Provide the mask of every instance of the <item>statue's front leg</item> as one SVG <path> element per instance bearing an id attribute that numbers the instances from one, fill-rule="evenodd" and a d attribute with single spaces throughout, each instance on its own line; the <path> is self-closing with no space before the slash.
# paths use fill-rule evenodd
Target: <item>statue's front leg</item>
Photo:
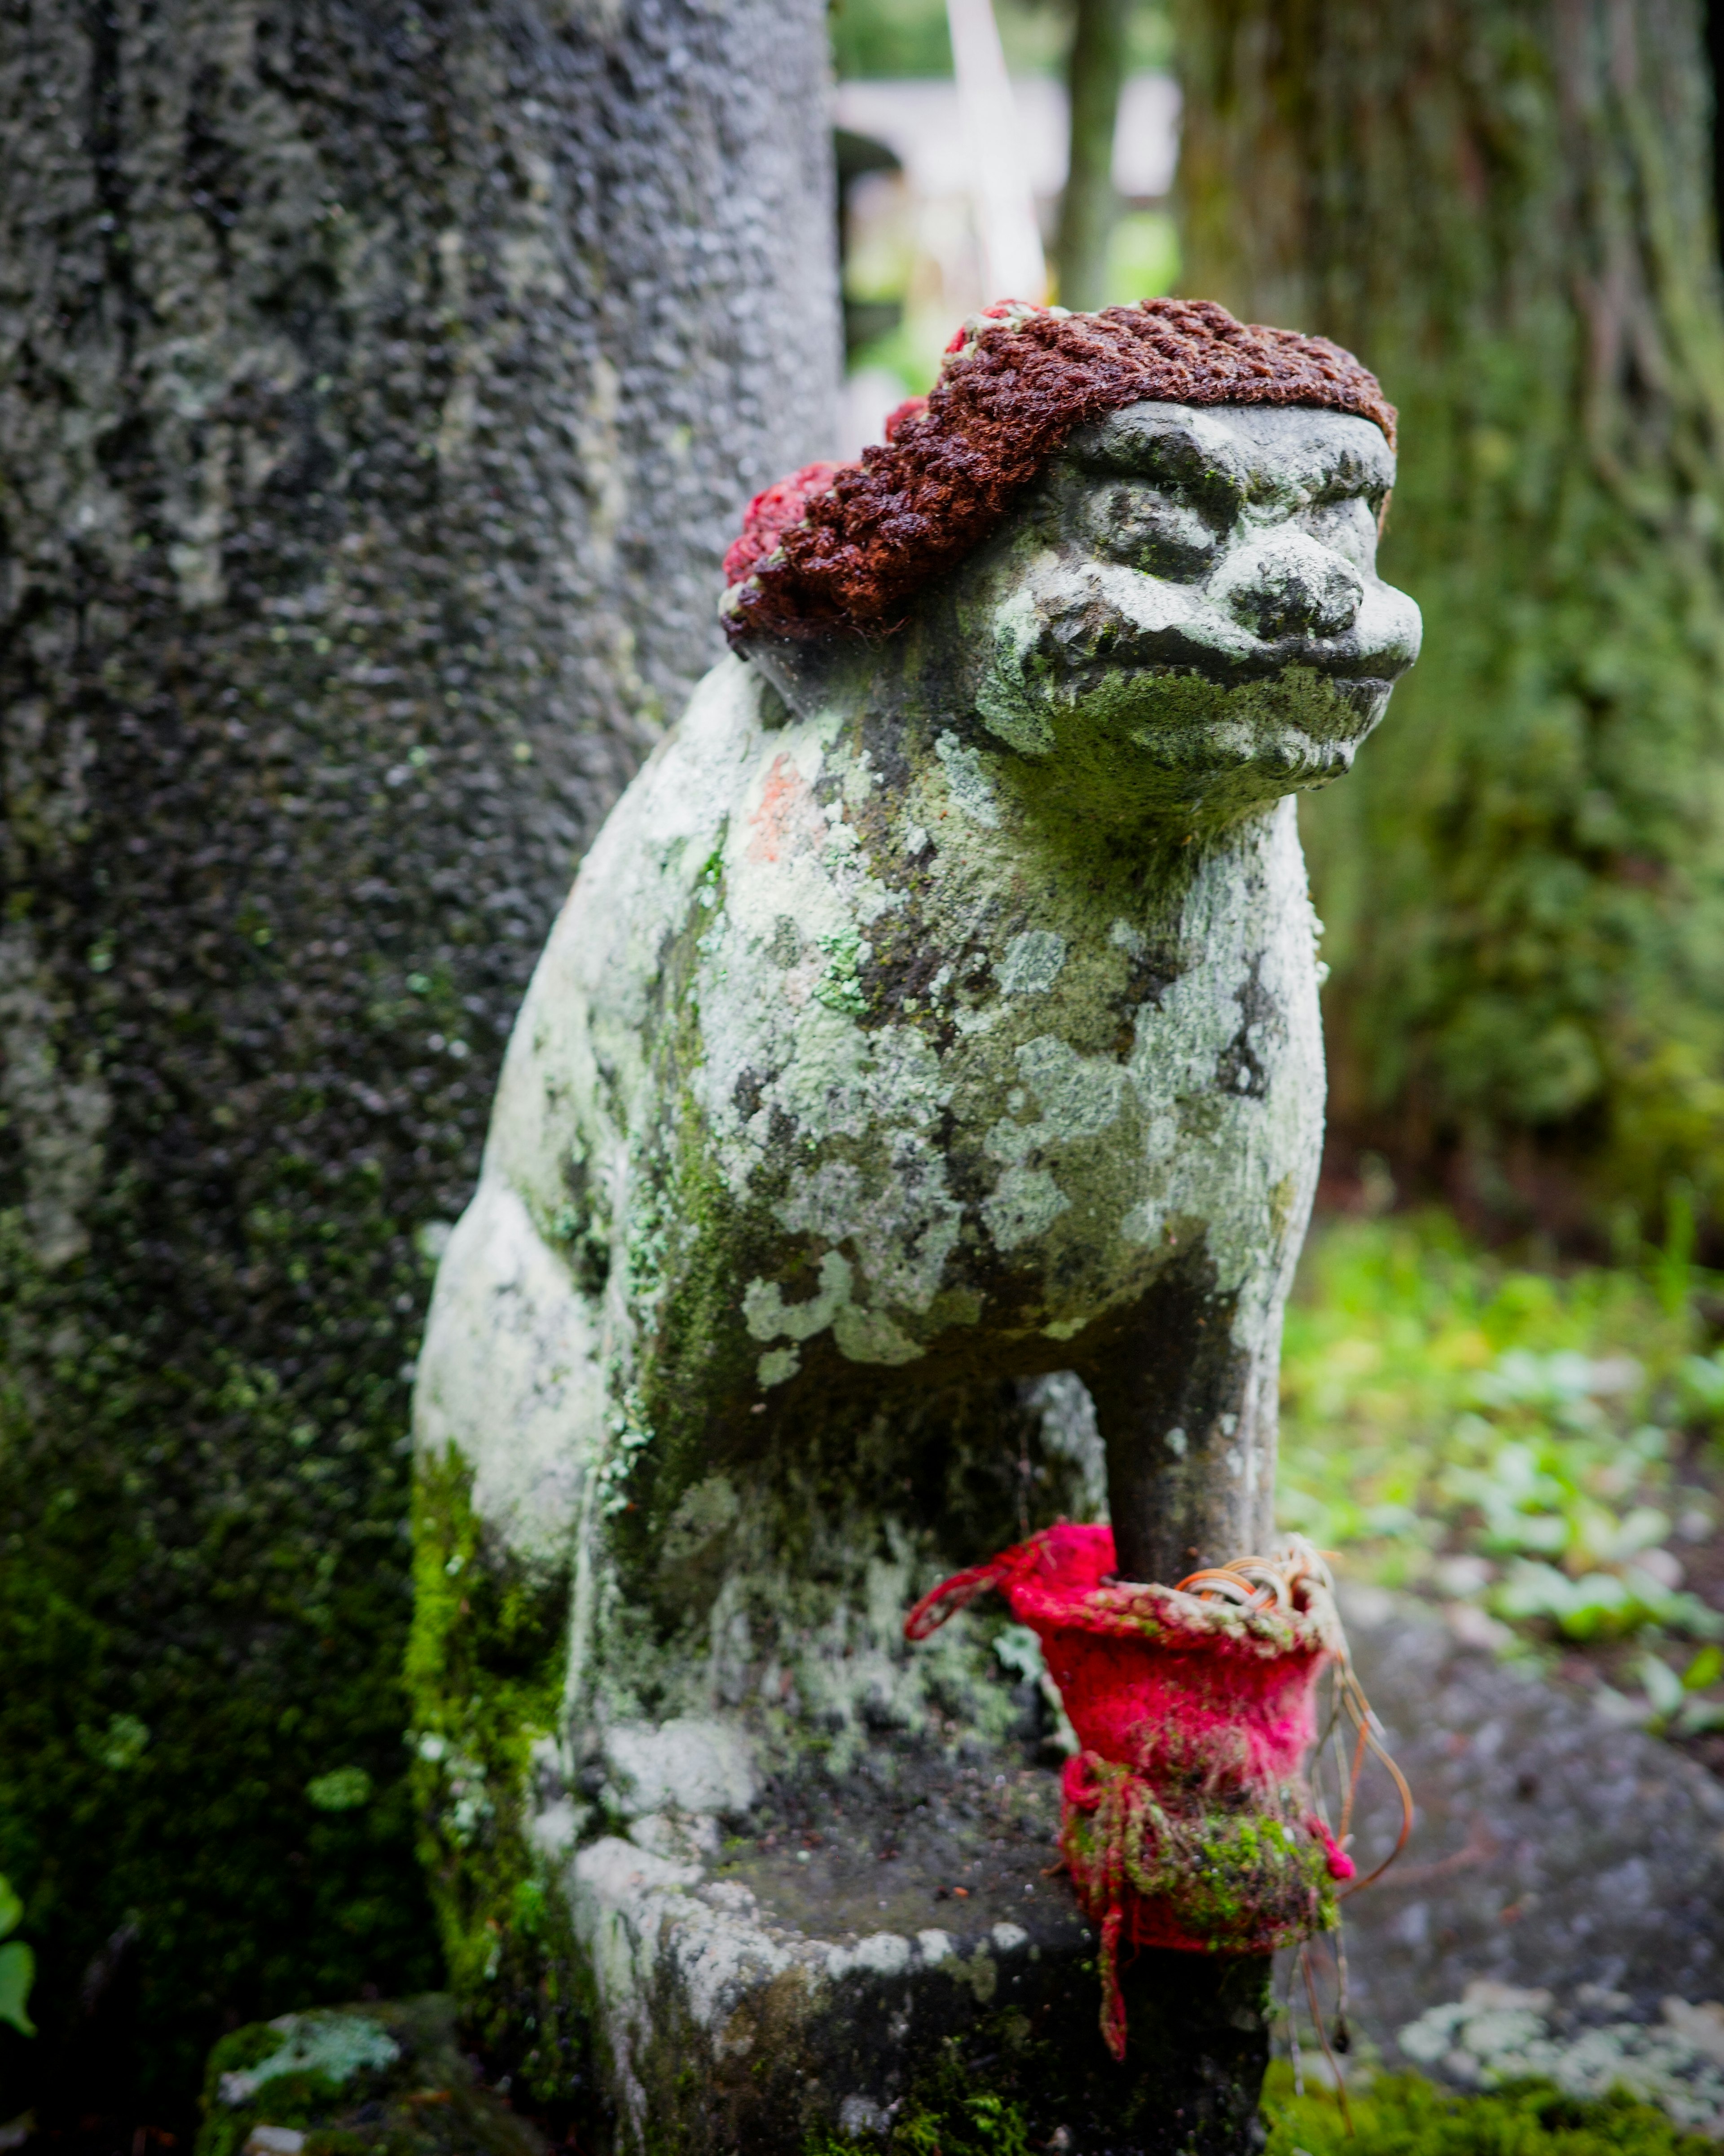
<path id="1" fill-rule="evenodd" d="M 1280 1306 L 1256 1317 L 1244 1296 L 1215 1292 L 1211 1269 L 1198 1253 L 1166 1270 L 1138 1305 L 1129 1332 L 1085 1372 L 1106 1448 L 1110 1510 L 1121 1578 L 1172 1584 L 1201 1567 L 1220 1564 L 1263 1546 L 1271 1532 Z"/>

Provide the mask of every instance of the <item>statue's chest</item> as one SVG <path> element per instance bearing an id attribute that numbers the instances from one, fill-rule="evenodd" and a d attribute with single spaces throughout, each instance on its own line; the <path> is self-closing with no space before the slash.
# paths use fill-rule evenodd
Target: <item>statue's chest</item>
<path id="1" fill-rule="evenodd" d="M 890 879 L 863 851 L 818 839 L 803 803 L 808 842 L 770 858 L 732 849 L 723 899 L 700 925 L 689 1002 L 700 1029 L 685 1069 L 713 1162 L 757 1239 L 790 1238 L 814 1265 L 841 1250 L 858 1297 L 914 1321 L 964 1283 L 1079 1312 L 1153 1270 L 1171 1242 L 1210 1226 L 1235 1270 L 1312 1171 L 1322 1105 L 1311 920 L 1296 847 L 1265 831 L 1151 898 L 1003 858 L 997 872 Z"/>

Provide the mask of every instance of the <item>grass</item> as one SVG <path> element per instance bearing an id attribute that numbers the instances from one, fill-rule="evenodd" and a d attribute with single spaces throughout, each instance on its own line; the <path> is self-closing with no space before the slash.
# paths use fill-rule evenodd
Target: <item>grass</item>
<path id="1" fill-rule="evenodd" d="M 1655 1256 L 1644 1265 L 1553 1272 L 1505 1262 L 1473 1248 L 1443 1215 L 1331 1221 L 1314 1232 L 1288 1317 L 1284 1359 L 1280 1519 L 1334 1553 L 1342 1574 L 1421 1592 L 1450 1604 L 1464 1632 L 1508 1654 L 1593 1653 L 1616 1681 L 1644 1692 L 1647 1717 L 1683 1736 L 1724 1727 L 1724 1620 L 1687 1581 L 1711 1566 L 1720 1512 L 1724 1356 L 1708 1348 L 1719 1281 L 1679 1258 Z"/>
<path id="2" fill-rule="evenodd" d="M 1716 2156 L 1716 2143 L 1678 2128 L 1660 2109 L 1624 2095 L 1586 2099 L 1572 2098 L 1548 2083 L 1526 2083 L 1485 2094 L 1453 2096 L 1417 2076 L 1384 2076 L 1350 2096 L 1352 2135 L 1333 2095 L 1320 2090 L 1295 2096 L 1290 2067 L 1279 2061 L 1270 2067 L 1263 2107 L 1269 2135 L 1265 2156 Z"/>

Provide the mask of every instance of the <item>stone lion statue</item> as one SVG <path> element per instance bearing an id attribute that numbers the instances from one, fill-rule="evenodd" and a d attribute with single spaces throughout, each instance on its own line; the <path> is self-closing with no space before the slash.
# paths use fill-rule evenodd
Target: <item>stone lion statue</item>
<path id="1" fill-rule="evenodd" d="M 1086 316 L 1010 306 L 966 325 L 934 390 L 854 465 L 813 468 L 757 499 L 728 562 L 731 644 L 598 834 L 548 942 L 508 1050 L 478 1190 L 442 1256 L 417 1385 L 423 1505 L 418 1711 L 445 1823 L 481 1784 L 490 1825 L 446 1838 L 455 1871 L 477 1835 L 516 1835 L 522 1863 L 574 1864 L 576 1932 L 617 1917 L 593 1850 L 622 1845 L 688 1866 L 772 1787 L 1000 1732 L 983 1648 L 953 1642 L 935 1676 L 896 1645 L 896 1620 L 921 1586 L 1059 1512 L 1110 1511 L 1123 1575 L 1166 1583 L 1257 1546 L 1270 1532 L 1280 1314 L 1316 1184 L 1324 1104 L 1317 954 L 1291 796 L 1344 774 L 1419 648 L 1418 609 L 1376 575 L 1375 542 L 1394 473 L 1394 415 L 1363 368 L 1323 341 L 1239 325 L 1217 306 L 1163 300 Z M 472 1714 L 511 1653 L 519 1743 L 505 1761 Z M 612 2041 L 645 2090 L 641 2030 Z"/>

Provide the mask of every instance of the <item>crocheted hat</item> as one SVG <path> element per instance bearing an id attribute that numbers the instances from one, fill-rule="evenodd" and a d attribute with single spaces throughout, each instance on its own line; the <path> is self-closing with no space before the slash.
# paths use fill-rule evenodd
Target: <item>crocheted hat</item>
<path id="1" fill-rule="evenodd" d="M 812 639 L 839 634 L 887 634 L 900 624 L 911 594 L 957 563 L 1006 518 L 1016 497 L 1080 425 L 1137 401 L 1305 406 L 1350 413 L 1375 422 L 1393 447 L 1396 415 L 1373 374 L 1328 340 L 1239 321 L 1216 303 L 1162 299 L 1081 314 L 1011 302 L 968 320 L 948 347 L 935 389 L 893 413 L 885 444 L 868 447 L 856 463 L 810 465 L 755 497 L 726 559 L 726 629 L 734 644 L 759 634 Z"/>

